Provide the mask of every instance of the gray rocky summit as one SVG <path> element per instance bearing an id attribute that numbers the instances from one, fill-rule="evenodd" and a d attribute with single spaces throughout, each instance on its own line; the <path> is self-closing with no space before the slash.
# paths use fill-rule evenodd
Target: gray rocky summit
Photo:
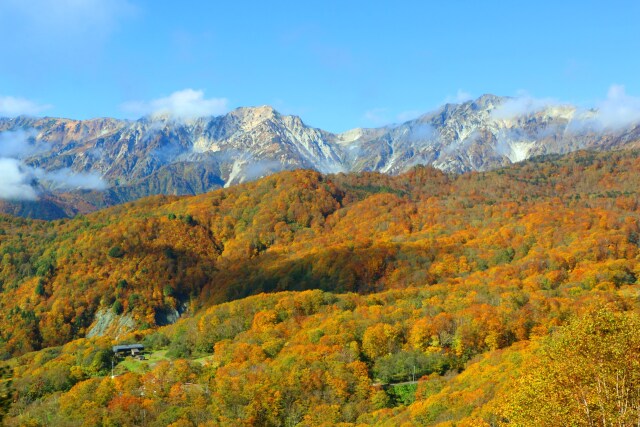
<path id="1" fill-rule="evenodd" d="M 582 110 L 570 105 L 542 104 L 520 99 L 483 95 L 478 99 L 458 104 L 447 104 L 436 110 L 401 124 L 371 129 L 360 128 L 337 134 L 308 126 L 298 116 L 282 115 L 269 106 L 239 108 L 221 116 L 178 120 L 168 116 L 152 116 L 133 121 L 110 119 L 76 120 L 52 118 L 28 118 L 0 119 L 0 136 L 23 134 L 35 148 L 23 160 L 25 165 L 47 171 L 67 170 L 73 173 L 91 173 L 101 177 L 107 190 L 76 192 L 70 200 L 83 200 L 91 207 L 100 207 L 155 194 L 196 194 L 258 178 L 275 172 L 300 168 L 314 169 L 324 173 L 372 171 L 394 174 L 401 173 L 416 165 L 430 165 L 448 172 L 484 171 L 524 160 L 537 155 L 569 152 L 581 149 L 602 150 L 639 147 L 640 128 L 633 123 L 612 128 L 598 120 L 598 111 Z M 33 183 L 49 202 L 59 190 L 43 179 Z"/>

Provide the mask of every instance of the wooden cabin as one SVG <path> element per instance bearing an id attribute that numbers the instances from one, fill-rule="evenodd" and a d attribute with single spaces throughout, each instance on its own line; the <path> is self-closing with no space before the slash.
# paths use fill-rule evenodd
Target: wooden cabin
<path id="1" fill-rule="evenodd" d="M 130 355 L 135 357 L 142 351 L 144 350 L 144 345 L 140 344 L 129 344 L 125 345 L 118 345 L 111 347 L 115 355 L 126 356 Z"/>

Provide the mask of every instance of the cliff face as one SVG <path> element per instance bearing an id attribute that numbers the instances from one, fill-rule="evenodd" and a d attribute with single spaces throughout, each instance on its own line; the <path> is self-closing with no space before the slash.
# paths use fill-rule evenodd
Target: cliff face
<path id="1" fill-rule="evenodd" d="M 597 113 L 593 111 L 581 111 L 570 105 L 551 105 L 534 108 L 527 106 L 514 106 L 515 100 L 488 95 L 484 95 L 476 100 L 460 104 L 448 104 L 436 111 L 400 125 L 381 130 L 364 130 L 359 133 L 350 130 L 352 137 L 340 142 L 348 155 L 349 169 L 379 171 L 396 174 L 418 164 L 429 165 L 450 172 L 482 171 L 521 161 L 537 155 L 572 152 L 581 149 L 603 150 L 639 147 L 640 129 L 635 126 L 613 129 L 602 127 L 597 120 Z"/>
<path id="2" fill-rule="evenodd" d="M 597 125 L 597 111 L 582 111 L 570 105 L 521 106 L 514 99 L 485 95 L 475 100 L 460 104 L 448 104 L 435 111 L 403 124 L 374 129 L 354 129 L 339 135 L 305 125 L 299 117 L 282 115 L 270 107 L 239 108 L 223 116 L 181 120 L 158 116 L 126 121 L 106 118 L 81 121 L 50 118 L 30 118 L 0 119 L 0 138 L 22 138 L 32 149 L 21 152 L 20 163 L 32 173 L 22 183 L 31 186 L 40 194 L 37 201 L 23 202 L 5 201 L 0 205 L 3 211 L 44 218 L 65 216 L 154 194 L 194 194 L 255 179 L 281 170 L 305 168 L 327 173 L 357 171 L 377 171 L 393 174 L 401 173 L 418 164 L 430 165 L 448 172 L 483 171 L 524 160 L 535 155 L 570 152 L 580 149 L 605 150 L 640 147 L 640 128 L 632 125 L 623 128 L 611 129 Z M 88 178 L 101 181 L 101 186 L 83 184 Z"/>

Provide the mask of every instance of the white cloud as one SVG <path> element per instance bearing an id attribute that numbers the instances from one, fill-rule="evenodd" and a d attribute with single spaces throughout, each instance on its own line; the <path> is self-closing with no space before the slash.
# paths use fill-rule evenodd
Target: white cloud
<path id="1" fill-rule="evenodd" d="M 35 134 L 25 130 L 19 130 L 15 131 L 7 131 L 0 133 L 0 158 L 23 158 L 37 151 L 35 145 L 30 142 L 30 138 Z"/>
<path id="2" fill-rule="evenodd" d="M 438 137 L 438 133 L 432 125 L 428 123 L 419 123 L 411 128 L 409 138 L 409 140 L 414 141 L 425 141 L 434 139 Z"/>
<path id="3" fill-rule="evenodd" d="M 596 121 L 604 128 L 617 129 L 639 123 L 640 121 L 640 98 L 631 96 L 626 93 L 624 85 L 612 85 L 609 89 L 605 100 L 598 104 L 596 116 Z"/>
<path id="4" fill-rule="evenodd" d="M 452 96 L 447 96 L 445 99 L 445 103 L 453 103 L 460 104 L 468 101 L 472 99 L 472 95 L 468 92 L 465 91 L 461 89 L 458 89 L 456 95 Z"/>
<path id="5" fill-rule="evenodd" d="M 491 114 L 492 118 L 497 119 L 506 119 L 533 114 L 545 110 L 545 109 L 553 106 L 560 105 L 559 101 L 549 98 L 535 98 L 523 92 L 521 92 L 517 97 L 508 99 L 492 111 Z"/>
<path id="6" fill-rule="evenodd" d="M 103 190 L 108 187 L 100 175 L 94 172 L 84 173 L 75 172 L 68 168 L 66 168 L 50 171 L 46 171 L 40 168 L 33 168 L 32 171 L 33 176 L 44 182 L 47 187 L 57 190 L 75 190 L 79 189 L 98 190 Z"/>
<path id="7" fill-rule="evenodd" d="M 19 200 L 34 200 L 38 198 L 35 190 L 30 183 L 30 174 L 25 170 L 24 166 L 18 159 L 4 158 L 0 158 L 0 199 Z"/>
<path id="8" fill-rule="evenodd" d="M 190 118 L 219 115 L 228 112 L 228 101 L 224 98 L 214 98 L 206 99 L 202 90 L 186 89 L 185 90 L 177 91 L 166 97 L 148 101 L 132 101 L 122 104 L 121 109 L 128 113 L 140 116 L 147 115 L 167 115 L 177 118 Z"/>
<path id="9" fill-rule="evenodd" d="M 615 84 L 610 86 L 605 99 L 596 103 L 595 107 L 591 107 L 578 109 L 568 126 L 568 130 L 573 133 L 592 132 L 617 131 L 634 126 L 640 125 L 640 98 L 629 95 L 626 92 L 624 86 Z"/>
<path id="10" fill-rule="evenodd" d="M 516 97 L 508 99 L 494 109 L 491 113 L 492 119 L 508 119 L 525 116 L 539 112 L 549 108 L 566 107 L 565 111 L 566 117 L 571 118 L 566 128 L 570 132 L 601 132 L 605 130 L 617 130 L 640 124 L 640 98 L 627 94 L 624 85 L 615 84 L 610 86 L 605 99 L 592 106 L 575 107 L 552 98 L 535 98 L 522 91 Z"/>
<path id="11" fill-rule="evenodd" d="M 9 117 L 13 117 L 21 115 L 36 115 L 46 110 L 51 108 L 51 105 L 45 105 L 39 104 L 24 98 L 9 96 L 0 96 L 0 116 Z"/>
<path id="12" fill-rule="evenodd" d="M 68 168 L 50 171 L 27 165 L 23 159 L 49 148 L 45 145 L 35 145 L 32 140 L 33 133 L 26 131 L 0 132 L 0 199 L 21 200 L 36 200 L 38 196 L 38 189 L 42 187 L 60 190 L 68 190 L 83 189 L 102 190 L 108 186 L 97 173 L 77 173 Z"/>

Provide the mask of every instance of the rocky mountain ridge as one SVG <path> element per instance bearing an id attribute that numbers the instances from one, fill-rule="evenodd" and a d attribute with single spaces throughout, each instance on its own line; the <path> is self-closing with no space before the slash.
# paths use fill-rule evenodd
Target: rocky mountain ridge
<path id="1" fill-rule="evenodd" d="M 34 206 L 46 202 L 60 208 L 51 216 L 71 215 L 153 194 L 194 194 L 255 179 L 278 171 L 305 168 L 327 173 L 371 171 L 398 174 L 418 164 L 430 165 L 447 172 L 484 171 L 539 155 L 570 152 L 580 149 L 603 150 L 640 147 L 640 128 L 635 124 L 610 129 L 597 122 L 597 111 L 579 109 L 570 105 L 528 105 L 517 99 L 484 95 L 477 99 L 459 104 L 447 104 L 434 111 L 402 124 L 370 129 L 355 129 L 338 134 L 307 126 L 299 117 L 281 114 L 269 106 L 239 108 L 221 116 L 179 120 L 166 116 L 151 116 L 132 121 L 105 118 L 88 120 L 19 117 L 12 119 L 0 119 L 0 157 L 16 157 L 22 168 L 32 172 L 25 175 L 23 183 L 37 189 L 39 201 L 0 200 L 0 208 L 15 213 L 45 218 Z M 8 154 L 1 148 L 7 141 L 23 148 Z M 83 179 L 89 177 L 101 180 L 103 186 L 83 185 Z"/>

